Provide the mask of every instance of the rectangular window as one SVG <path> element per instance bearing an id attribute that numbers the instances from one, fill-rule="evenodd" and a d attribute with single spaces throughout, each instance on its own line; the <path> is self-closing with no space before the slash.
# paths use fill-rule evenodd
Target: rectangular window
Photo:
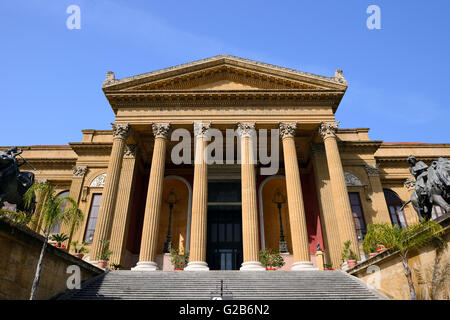
<path id="1" fill-rule="evenodd" d="M 84 241 L 90 244 L 93 240 L 95 229 L 96 224 L 98 216 L 99 207 L 100 207 L 101 194 L 93 194 L 92 199 L 87 225 L 85 232 Z"/>
<path id="2" fill-rule="evenodd" d="M 366 234 L 366 226 L 359 194 L 358 192 L 349 192 L 349 197 L 350 203 L 352 210 L 355 227 L 357 236 L 359 241 L 363 241 L 364 238 Z"/>

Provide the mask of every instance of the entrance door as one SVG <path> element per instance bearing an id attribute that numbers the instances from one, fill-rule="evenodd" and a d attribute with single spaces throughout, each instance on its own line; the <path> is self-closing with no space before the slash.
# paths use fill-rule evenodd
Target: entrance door
<path id="1" fill-rule="evenodd" d="M 208 223 L 207 240 L 207 261 L 208 265 L 211 270 L 239 270 L 243 260 L 242 245 L 242 230 L 241 209 L 241 205 L 208 205 L 208 215 L 207 219 Z"/>

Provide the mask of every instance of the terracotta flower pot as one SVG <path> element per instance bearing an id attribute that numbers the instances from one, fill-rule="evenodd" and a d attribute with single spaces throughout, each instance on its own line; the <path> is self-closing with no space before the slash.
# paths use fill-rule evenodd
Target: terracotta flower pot
<path id="1" fill-rule="evenodd" d="M 355 267 L 357 262 L 356 260 L 348 260 L 348 267 L 351 268 Z"/>
<path id="2" fill-rule="evenodd" d="M 108 261 L 106 260 L 99 260 L 97 264 L 98 267 L 102 269 L 105 269 L 107 265 Z"/>
<path id="3" fill-rule="evenodd" d="M 386 247 L 385 246 L 381 246 L 376 249 L 376 250 L 378 253 L 382 252 L 386 250 Z"/>
<path id="4" fill-rule="evenodd" d="M 336 269 L 332 268 L 328 268 L 324 269 L 324 271 L 333 271 Z"/>
<path id="5" fill-rule="evenodd" d="M 74 253 L 73 255 L 78 258 L 81 259 L 83 258 L 84 254 L 82 253 Z"/>
<path id="6" fill-rule="evenodd" d="M 180 271 L 184 270 L 184 268 L 174 268 L 175 271 Z"/>
<path id="7" fill-rule="evenodd" d="M 276 268 L 272 267 L 266 267 L 267 272 L 268 271 L 272 271 L 277 270 Z"/>

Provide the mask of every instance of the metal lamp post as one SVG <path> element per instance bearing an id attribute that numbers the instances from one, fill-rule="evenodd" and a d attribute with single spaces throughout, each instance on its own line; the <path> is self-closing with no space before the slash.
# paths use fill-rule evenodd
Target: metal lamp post
<path id="1" fill-rule="evenodd" d="M 171 248 L 172 244 L 171 239 L 171 228 L 172 216 L 173 208 L 177 200 L 176 194 L 172 191 L 174 190 L 172 188 L 167 198 L 165 201 L 169 206 L 169 211 L 170 209 L 169 216 L 168 230 L 167 234 L 166 241 L 164 245 L 164 253 L 170 253 Z"/>
<path id="2" fill-rule="evenodd" d="M 288 250 L 286 241 L 285 241 L 283 228 L 282 221 L 281 209 L 283 204 L 286 203 L 286 199 L 279 189 L 277 188 L 273 198 L 272 202 L 276 204 L 278 208 L 279 218 L 280 230 L 280 234 L 279 249 L 280 253 L 288 253 Z"/>

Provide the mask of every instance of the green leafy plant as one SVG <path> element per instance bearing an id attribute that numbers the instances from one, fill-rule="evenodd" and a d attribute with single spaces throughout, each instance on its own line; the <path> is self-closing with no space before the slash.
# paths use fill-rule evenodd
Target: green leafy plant
<path id="1" fill-rule="evenodd" d="M 60 245 L 65 241 L 68 239 L 68 235 L 67 235 L 63 233 L 59 234 L 54 234 L 50 236 L 50 240 L 54 241 L 59 245 Z"/>
<path id="2" fill-rule="evenodd" d="M 171 258 L 171 262 L 176 269 L 183 269 L 187 266 L 189 258 L 189 254 L 186 252 L 183 254 L 179 254 L 179 250 L 177 249 L 172 248 L 170 251 Z"/>
<path id="3" fill-rule="evenodd" d="M 34 205 L 35 194 L 40 192 L 42 200 L 40 212 L 40 220 L 39 224 L 43 231 L 45 240 L 43 244 L 36 269 L 35 275 L 31 289 L 30 300 L 34 300 L 36 295 L 40 279 L 40 275 L 47 246 L 51 231 L 60 223 L 70 221 L 76 210 L 78 210 L 78 206 L 77 202 L 68 196 L 59 197 L 56 191 L 56 187 L 47 183 L 34 183 L 27 191 L 24 196 L 25 207 L 29 208 Z M 70 203 L 70 206 L 65 206 L 66 203 Z"/>
<path id="4" fill-rule="evenodd" d="M 369 224 L 367 227 L 367 232 L 362 244 L 363 250 L 366 254 L 374 253 L 379 246 L 383 244 L 381 243 L 378 235 L 380 231 L 380 225 L 378 224 Z"/>
<path id="5" fill-rule="evenodd" d="M 331 264 L 326 264 L 325 262 L 324 267 L 324 269 L 327 270 L 334 270 L 333 267 L 334 266 L 330 263 Z"/>
<path id="6" fill-rule="evenodd" d="M 118 270 L 124 267 L 120 264 L 113 263 L 110 265 L 112 270 Z"/>
<path id="7" fill-rule="evenodd" d="M 260 258 L 260 262 L 267 268 L 273 267 L 277 268 L 281 268 L 285 263 L 284 260 L 278 251 L 270 248 L 266 250 L 261 250 L 259 253 Z"/>
<path id="8" fill-rule="evenodd" d="M 443 232 L 442 226 L 438 223 L 432 220 L 423 220 L 422 222 L 416 223 L 405 228 L 402 228 L 397 225 L 391 225 L 387 223 L 382 224 L 378 224 L 373 228 L 377 228 L 376 236 L 378 241 L 392 251 L 397 251 L 401 259 L 404 270 L 404 274 L 407 279 L 411 297 L 412 300 L 416 300 L 416 295 L 413 283 L 410 266 L 409 267 L 408 254 L 411 249 L 417 248 L 425 245 L 435 240 L 441 246 L 444 242 L 440 236 Z"/>
<path id="9" fill-rule="evenodd" d="M 83 241 L 82 242 L 79 248 L 78 245 L 78 240 L 76 241 L 72 241 L 71 244 L 75 253 L 79 253 L 82 254 L 87 253 L 90 251 L 86 248 L 87 244 L 87 243 Z"/>
<path id="10" fill-rule="evenodd" d="M 345 242 L 344 241 L 344 246 L 341 257 L 343 261 L 353 260 L 357 260 L 358 258 L 357 254 L 350 248 L 351 244 L 351 241 L 349 240 Z"/>
<path id="11" fill-rule="evenodd" d="M 22 211 L 15 211 L 7 209 L 0 209 L 0 217 L 4 217 L 13 222 L 19 225 L 27 225 L 32 220 L 32 216 Z"/>
<path id="12" fill-rule="evenodd" d="M 104 260 L 108 261 L 113 251 L 109 250 L 109 246 L 110 240 L 108 240 L 102 239 L 104 240 L 100 240 L 100 253 L 97 255 L 96 259 L 100 260 Z"/>

